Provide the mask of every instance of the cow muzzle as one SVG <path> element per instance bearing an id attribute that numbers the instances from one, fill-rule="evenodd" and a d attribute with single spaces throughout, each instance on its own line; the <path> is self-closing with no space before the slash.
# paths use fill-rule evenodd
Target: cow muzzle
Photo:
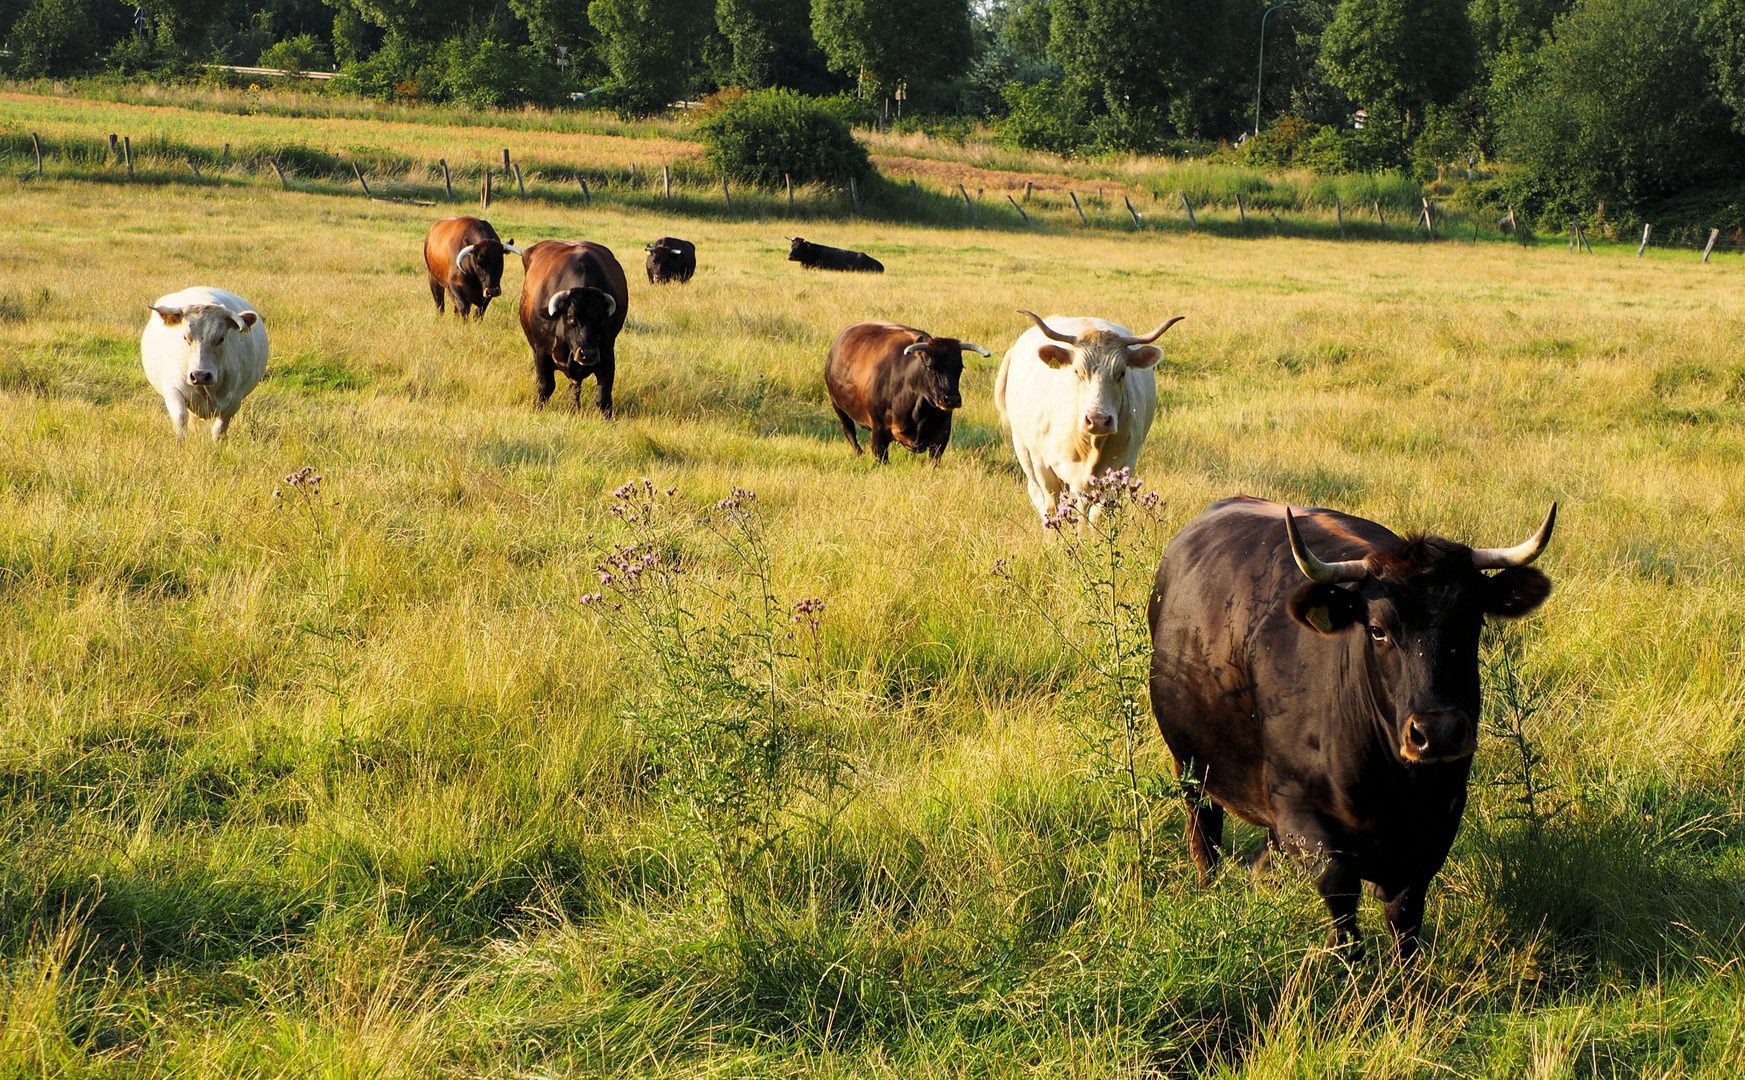
<path id="1" fill-rule="evenodd" d="M 1081 427 L 1084 433 L 1095 436 L 1103 436 L 1113 434 L 1117 430 L 1116 419 L 1113 415 L 1102 412 L 1088 412 L 1081 418 Z"/>
<path id="2" fill-rule="evenodd" d="M 1410 762 L 1427 763 L 1458 760 L 1472 756 L 1477 750 L 1476 727 L 1464 711 L 1452 710 L 1443 712 L 1413 713 L 1407 720 L 1402 731 L 1399 751 L 1402 758 Z"/>
<path id="3" fill-rule="evenodd" d="M 216 380 L 214 371 L 196 369 L 188 372 L 187 379 L 190 385 L 201 386 L 212 385 Z"/>
<path id="4" fill-rule="evenodd" d="M 497 287 L 486 287 L 483 292 L 484 298 L 495 298 L 501 295 L 501 289 Z"/>

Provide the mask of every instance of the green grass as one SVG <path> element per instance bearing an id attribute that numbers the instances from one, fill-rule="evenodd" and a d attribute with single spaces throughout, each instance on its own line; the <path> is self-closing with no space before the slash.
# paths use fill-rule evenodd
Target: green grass
<path id="1" fill-rule="evenodd" d="M 14 272 L 0 294 L 0 1074 L 23 1076 L 682 1076 L 1733 1077 L 1745 1066 L 1743 573 L 1738 262 L 1600 246 L 1596 257 L 1505 245 L 1342 243 L 1298 236 L 971 230 L 829 216 L 813 239 L 871 250 L 890 267 L 880 278 L 810 274 L 786 262 L 779 205 L 682 219 L 655 205 L 515 198 L 490 215 L 505 236 L 594 238 L 620 252 L 633 278 L 614 420 L 532 408 L 533 378 L 510 303 L 465 327 L 432 311 L 417 254 L 432 211 L 247 183 L 130 185 L 69 176 L 30 180 L 0 178 Z M 1289 868 L 1254 881 L 1240 864 L 1200 889 L 1165 807 L 1154 892 L 1136 895 L 1115 804 L 1085 776 L 1068 706 L 1082 673 L 990 575 L 1002 557 L 1080 625 L 1058 547 L 1038 530 L 990 400 L 994 361 L 970 367 L 954 444 L 941 467 L 853 458 L 828 414 L 819 373 L 827 342 L 848 321 L 884 316 L 1003 349 L 1025 326 L 1012 308 L 1101 314 L 1136 327 L 1179 313 L 1158 378 L 1163 409 L 1140 464 L 1170 530 L 1231 492 L 1315 502 L 1477 543 L 1512 543 L 1561 499 L 1551 601 L 1515 633 L 1539 793 L 1534 821 L 1519 817 L 1520 745 L 1487 736 L 1462 837 L 1430 896 L 1430 949 L 1416 972 L 1324 953 L 1320 902 Z M 608 492 L 643 475 L 705 509 L 738 484 L 758 492 L 780 597 L 825 599 L 823 680 L 853 780 L 830 812 L 796 799 L 784 850 L 749 920 L 733 917 L 700 839 L 662 788 L 626 710 L 642 691 L 642 661 L 582 597 L 618 531 Z M 133 351 L 147 302 L 194 282 L 236 289 L 265 313 L 274 361 L 223 445 L 174 438 Z M 698 242 L 700 270 L 688 287 L 643 287 L 634 256 L 667 232 Z M 492 131 L 383 131 L 381 152 L 421 160 L 437 137 L 488 148 Z M 696 547 L 698 580 L 732 581 L 731 561 Z M 314 499 L 284 479 L 304 465 L 325 477 Z"/>

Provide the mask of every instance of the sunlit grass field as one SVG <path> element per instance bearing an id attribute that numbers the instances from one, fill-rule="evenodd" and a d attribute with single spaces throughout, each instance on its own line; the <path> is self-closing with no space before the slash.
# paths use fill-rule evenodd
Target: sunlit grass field
<path id="1" fill-rule="evenodd" d="M 1735 1077 L 1745 1070 L 1745 655 L 1745 298 L 1738 260 L 1521 247 L 925 228 L 839 216 L 805 221 L 808 239 L 870 251 L 887 274 L 826 276 L 786 263 L 783 218 L 665 216 L 646 206 L 505 199 L 489 215 L 504 237 L 595 239 L 619 253 L 632 282 L 612 419 L 534 408 L 531 363 L 514 316 L 519 266 L 482 325 L 436 316 L 424 280 L 420 241 L 436 210 L 249 186 L 20 180 L 15 169 L 0 190 L 0 845 L 0 1071 L 14 1076 Z M 1387 960 L 1376 905 L 1365 901 L 1366 954 L 1327 954 L 1319 900 L 1288 866 L 1256 880 L 1239 864 L 1202 890 L 1179 841 L 1180 811 L 1160 803 L 1154 871 L 1136 888 L 1112 799 L 1085 771 L 1080 662 L 1060 638 L 1085 631 L 1061 541 L 1038 528 L 990 398 L 997 358 L 1027 324 L 1016 307 L 1150 325 L 1180 313 L 1158 370 L 1161 410 L 1138 471 L 1162 499 L 1160 531 L 1128 533 L 1139 577 L 1172 531 L 1216 498 L 1239 492 L 1336 508 L 1478 544 L 1515 543 L 1559 500 L 1551 601 L 1506 636 L 1520 663 L 1494 702 L 1463 835 L 1430 895 L 1428 954 L 1409 972 Z M 826 688 L 845 775 L 827 803 L 796 797 L 754 918 L 730 902 L 694 827 L 652 774 L 635 712 L 649 669 L 600 604 L 595 561 L 624 535 L 610 492 L 642 476 L 700 513 L 738 486 L 754 491 L 777 597 L 825 601 L 812 684 Z M 841 326 L 883 317 L 983 343 L 944 464 L 853 457 L 823 397 L 822 355 Z M 146 304 L 191 283 L 239 291 L 265 315 L 273 361 L 224 443 L 176 438 L 138 363 Z M 641 245 L 668 233 L 697 242 L 700 269 L 689 286 L 645 286 Z M 729 583 L 737 569 L 718 549 L 697 548 L 695 575 Z M 1037 612 L 991 573 L 1001 558 L 1045 601 Z M 317 496 L 285 479 L 307 465 L 323 478 Z M 1142 767 L 1168 771 L 1154 739 Z"/>

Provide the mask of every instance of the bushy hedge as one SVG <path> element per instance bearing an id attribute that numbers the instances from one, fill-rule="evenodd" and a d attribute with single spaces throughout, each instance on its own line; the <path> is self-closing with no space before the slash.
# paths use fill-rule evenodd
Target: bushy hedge
<path id="1" fill-rule="evenodd" d="M 365 59 L 344 64 L 340 76 L 329 85 L 333 91 L 389 100 L 453 101 L 476 108 L 509 107 L 525 103 L 556 104 L 564 100 L 572 86 L 548 55 L 533 46 L 514 47 L 488 38 L 455 38 L 430 48 L 391 33 L 378 50 Z"/>
<path id="2" fill-rule="evenodd" d="M 744 93 L 724 94 L 714 98 L 698 129 L 705 143 L 705 159 L 731 180 L 764 187 L 779 187 L 787 175 L 796 183 L 819 182 L 836 185 L 865 179 L 873 172 L 865 147 L 857 141 L 835 107 L 781 88 Z"/>

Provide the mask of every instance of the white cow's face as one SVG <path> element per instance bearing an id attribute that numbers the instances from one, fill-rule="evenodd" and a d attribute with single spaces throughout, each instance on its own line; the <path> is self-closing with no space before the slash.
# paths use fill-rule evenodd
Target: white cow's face
<path id="1" fill-rule="evenodd" d="M 181 352 L 181 372 L 189 386 L 211 386 L 218 382 L 226 366 L 227 345 L 232 335 L 249 333 L 260 317 L 253 311 L 234 313 L 221 306 L 201 304 L 178 308 L 154 307 L 166 326 L 181 333 L 186 346 Z"/>
<path id="2" fill-rule="evenodd" d="M 1071 369 L 1076 377 L 1075 408 L 1078 430 L 1083 434 L 1096 437 L 1117 433 L 1125 399 L 1125 381 L 1129 370 L 1150 368 L 1162 357 L 1162 351 L 1154 345 L 1125 345 L 1120 335 L 1099 329 L 1084 333 L 1072 346 L 1050 342 L 1039 347 L 1038 354 L 1043 363 L 1057 370 Z"/>

